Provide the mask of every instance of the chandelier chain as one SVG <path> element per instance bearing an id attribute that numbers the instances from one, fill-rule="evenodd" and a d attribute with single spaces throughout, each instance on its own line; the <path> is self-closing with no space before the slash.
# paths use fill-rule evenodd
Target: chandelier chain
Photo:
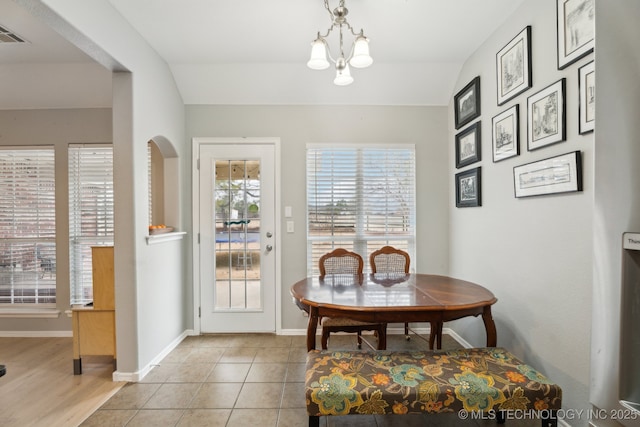
<path id="1" fill-rule="evenodd" d="M 333 14 L 330 8 L 328 0 L 324 0 L 325 9 L 326 9 L 330 16 L 332 21 L 334 20 Z"/>

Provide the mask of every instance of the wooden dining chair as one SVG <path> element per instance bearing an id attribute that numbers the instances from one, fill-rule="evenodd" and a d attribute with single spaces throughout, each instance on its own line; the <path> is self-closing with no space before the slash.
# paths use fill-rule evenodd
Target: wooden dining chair
<path id="1" fill-rule="evenodd" d="M 408 274 L 410 266 L 410 257 L 408 253 L 402 250 L 389 246 L 385 246 L 371 253 L 369 259 L 372 273 Z M 440 322 L 431 322 L 430 341 L 430 347 L 433 347 L 432 343 L 439 333 L 440 329 L 438 323 Z M 405 322 L 404 326 L 405 338 L 410 341 L 409 328 L 409 323 Z"/>
<path id="2" fill-rule="evenodd" d="M 337 317 L 324 317 L 321 319 L 322 331 L 322 337 L 321 341 L 322 349 L 327 349 L 329 339 L 331 332 L 345 332 L 357 334 L 357 347 L 361 348 L 363 339 L 362 336 L 362 331 L 373 331 L 377 334 L 378 344 L 377 349 L 382 350 L 386 349 L 386 324 L 374 323 L 368 323 L 350 319 Z M 363 258 L 357 253 L 348 251 L 342 248 L 338 248 L 322 256 L 319 261 L 320 278 L 324 280 L 326 275 L 357 275 L 361 284 L 363 271 Z M 366 343 L 375 350 L 375 348 L 365 340 Z M 348 280 L 352 283 L 352 277 Z"/>

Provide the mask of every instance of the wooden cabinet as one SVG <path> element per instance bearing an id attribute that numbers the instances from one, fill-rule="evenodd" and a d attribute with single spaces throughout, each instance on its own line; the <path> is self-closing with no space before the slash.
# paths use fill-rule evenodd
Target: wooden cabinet
<path id="1" fill-rule="evenodd" d="M 95 355 L 113 355 L 115 368 L 116 354 L 115 313 L 113 251 L 113 247 L 92 247 L 93 307 L 72 308 L 74 365 L 74 374 L 78 375 L 82 373 L 82 356 Z"/>
<path id="2" fill-rule="evenodd" d="M 113 247 L 92 247 L 92 265 L 93 287 L 93 307 L 97 310 L 115 310 L 114 285 L 114 256 Z"/>

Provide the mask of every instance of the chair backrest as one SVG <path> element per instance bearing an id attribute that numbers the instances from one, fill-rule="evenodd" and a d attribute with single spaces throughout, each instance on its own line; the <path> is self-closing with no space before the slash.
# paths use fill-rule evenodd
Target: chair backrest
<path id="1" fill-rule="evenodd" d="M 362 275 L 363 271 L 363 258 L 357 253 L 348 251 L 342 248 L 338 248 L 330 252 L 325 254 L 320 258 L 319 263 L 320 276 L 321 278 L 328 274 L 355 274 Z"/>
<path id="2" fill-rule="evenodd" d="M 407 252 L 390 246 L 385 246 L 371 253 L 370 258 L 370 262 L 372 273 L 409 273 L 410 258 Z"/>

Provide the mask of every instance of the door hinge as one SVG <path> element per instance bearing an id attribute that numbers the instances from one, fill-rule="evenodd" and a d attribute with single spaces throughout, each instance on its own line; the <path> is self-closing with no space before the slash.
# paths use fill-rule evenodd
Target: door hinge
<path id="1" fill-rule="evenodd" d="M 198 312 L 198 317 L 201 318 L 201 307 L 199 307 L 198 310 L 199 314 Z"/>
<path id="2" fill-rule="evenodd" d="M 197 243 L 200 244 L 200 233 L 198 233 L 197 236 Z"/>
<path id="3" fill-rule="evenodd" d="M 197 162 L 197 170 L 200 170 L 200 160 L 198 157 Z"/>

